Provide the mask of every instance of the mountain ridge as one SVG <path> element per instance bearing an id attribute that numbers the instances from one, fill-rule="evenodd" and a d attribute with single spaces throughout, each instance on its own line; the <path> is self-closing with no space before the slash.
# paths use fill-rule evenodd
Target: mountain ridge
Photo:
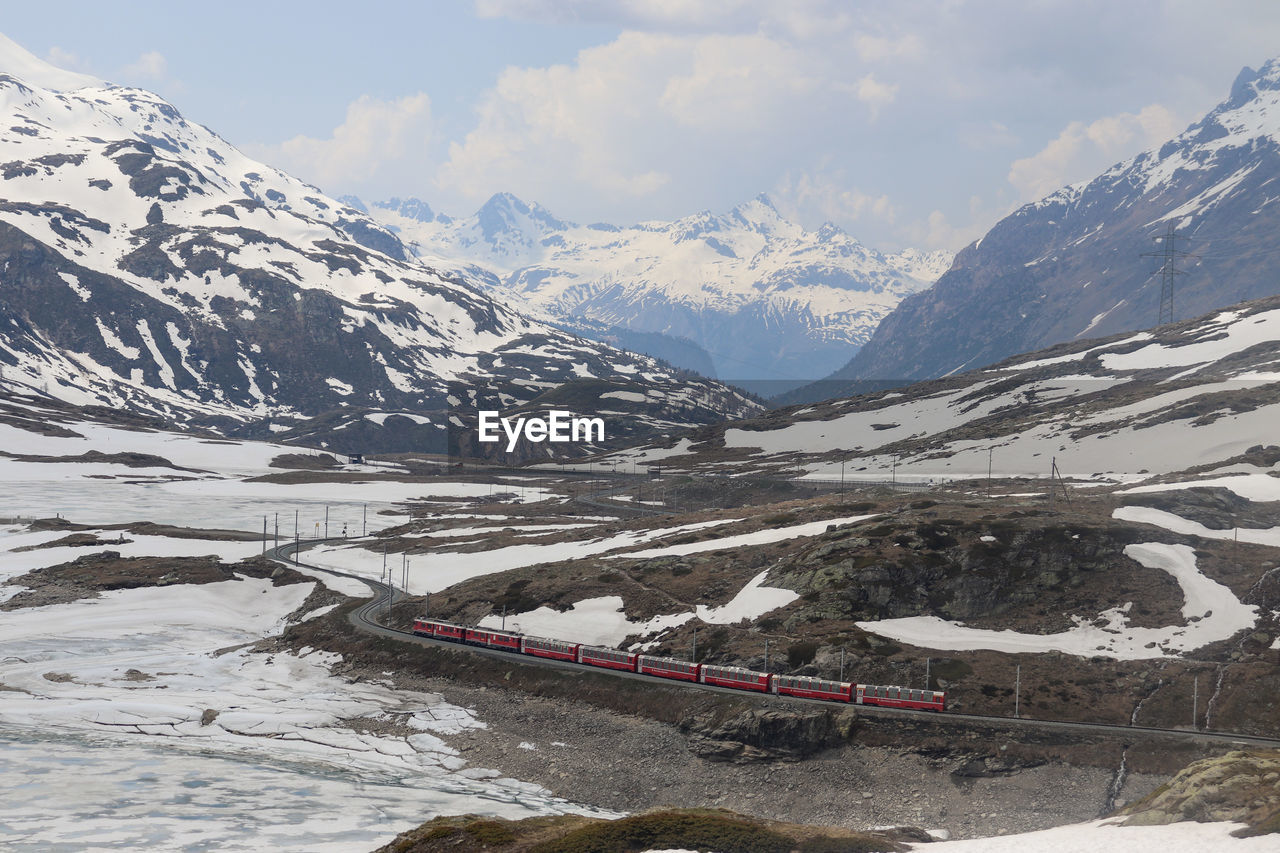
<path id="1" fill-rule="evenodd" d="M 1151 273 L 1157 265 L 1141 256 L 1160 247 L 1155 241 L 1170 223 L 1190 240 L 1191 253 L 1175 287 L 1175 319 L 1274 294 L 1278 259 L 1261 251 L 1280 222 L 1271 176 L 1280 170 L 1280 61 L 1272 60 L 1257 71 L 1246 68 L 1237 78 L 1227 99 L 1172 140 L 1122 161 L 1095 178 L 1065 187 L 1015 211 L 957 255 L 953 266 L 929 289 L 910 295 L 886 317 L 865 346 L 831 380 L 906 381 L 948 375 L 1061 342 L 1151 327 L 1157 323 L 1161 286 Z"/>
<path id="2" fill-rule="evenodd" d="M 0 359 L 6 380 L 74 403 L 123 407 L 186 424 L 266 437 L 295 429 L 338 447 L 348 440 L 342 431 L 359 421 L 367 447 L 398 443 L 411 450 L 448 431 L 452 397 L 503 409 L 524 404 L 558 385 L 589 380 L 657 390 L 642 406 L 615 408 L 658 430 L 759 407 L 723 386 L 689 379 L 655 362 L 562 332 L 503 305 L 455 269 L 435 269 L 411 257 L 397 236 L 356 210 L 285 174 L 245 156 L 206 127 L 185 120 L 169 102 L 143 89 L 85 85 L 63 93 L 2 74 L 0 84 L 0 281 Z M 370 431 L 363 424 L 385 425 L 378 412 L 432 412 L 416 429 Z M 319 433 L 308 422 L 333 411 L 344 412 Z"/>
<path id="3" fill-rule="evenodd" d="M 715 375 L 736 380 L 799 380 L 821 376 L 869 337 L 876 322 L 906 294 L 925 286 L 951 262 L 949 253 L 909 251 L 887 254 L 865 247 L 830 222 L 810 232 L 783 217 L 764 193 L 719 215 L 705 210 L 669 222 L 652 220 L 624 226 L 601 223 L 579 225 L 507 193 L 497 193 L 469 218 L 423 217 L 430 206 L 416 199 L 397 199 L 369 206 L 376 219 L 428 257 L 472 264 L 492 273 L 484 279 L 495 289 L 514 294 L 560 324 L 597 323 L 617 329 L 689 339 L 711 354 Z"/>

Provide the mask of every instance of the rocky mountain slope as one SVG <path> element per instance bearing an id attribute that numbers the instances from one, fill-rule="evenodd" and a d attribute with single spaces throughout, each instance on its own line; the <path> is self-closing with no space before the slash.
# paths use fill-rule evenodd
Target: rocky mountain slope
<path id="1" fill-rule="evenodd" d="M 1100 481 L 1127 481 L 1197 466 L 1215 466 L 1248 453 L 1252 447 L 1275 443 L 1274 425 L 1280 414 L 1280 297 L 1270 297 L 1151 331 L 1067 344 L 1010 359 L 990 368 L 887 391 L 819 404 L 772 411 L 761 417 L 692 434 L 617 456 L 627 462 L 720 473 L 731 462 L 738 473 L 754 470 L 827 479 L 919 481 L 964 478 L 1048 477 L 1055 466 L 1062 477 Z"/>
<path id="2" fill-rule="evenodd" d="M 1271 238 L 1280 223 L 1274 177 L 1280 169 L 1280 60 L 1272 60 L 1256 72 L 1246 68 L 1236 80 L 1229 98 L 1175 139 L 1118 164 L 1091 181 L 1064 188 L 1011 214 L 957 256 L 955 264 L 930 290 L 910 296 L 886 318 L 867 345 L 833 379 L 898 380 L 930 378 L 991 364 L 1010 356 L 1063 342 L 1153 327 L 1160 320 L 1160 260 L 1140 256 L 1161 249 L 1153 239 L 1171 226 L 1188 239 L 1175 241 L 1176 248 L 1196 255 L 1179 261 L 1173 304 L 1174 320 L 1195 317 L 1215 309 L 1280 292 L 1277 282 L 1280 260 Z"/>
<path id="3" fill-rule="evenodd" d="M 470 262 L 491 272 L 491 284 L 515 295 L 559 322 L 603 324 L 607 327 L 689 339 L 710 353 L 715 374 L 728 379 L 777 381 L 819 378 L 845 362 L 853 350 L 867 341 L 879 321 L 908 294 L 925 287 L 946 269 L 951 255 L 910 250 L 887 255 L 864 246 L 833 224 L 810 232 L 782 217 L 764 194 L 721 215 L 704 212 L 670 222 L 646 222 L 628 227 L 600 223 L 580 225 L 559 219 L 544 208 L 504 193 L 493 196 L 475 215 L 459 220 L 436 213 L 418 199 L 381 201 L 370 206 L 371 215 L 423 254 Z M 661 354 L 680 358 L 675 350 Z"/>
<path id="4" fill-rule="evenodd" d="M 433 269 L 412 257 L 394 235 L 359 212 L 285 174 L 248 158 L 207 128 L 184 119 L 171 105 L 150 92 L 105 84 L 52 69 L 8 41 L 0 45 L 0 364 L 3 379 L 70 402 L 124 408 L 249 435 L 305 435 L 341 448 L 354 443 L 349 427 L 359 423 L 361 449 L 442 449 L 450 412 L 473 407 L 511 409 L 568 383 L 590 381 L 638 398 L 642 406 L 611 405 L 662 430 L 752 410 L 756 405 L 714 382 L 691 381 L 658 363 L 562 332 L 503 305 L 458 275 Z M 27 79 L 3 72 L 7 66 L 25 70 Z"/>

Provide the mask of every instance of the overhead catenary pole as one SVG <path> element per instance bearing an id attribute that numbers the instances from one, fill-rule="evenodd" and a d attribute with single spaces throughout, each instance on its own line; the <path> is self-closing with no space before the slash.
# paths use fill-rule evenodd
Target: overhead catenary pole
<path id="1" fill-rule="evenodd" d="M 1019 663 L 1016 668 L 1015 691 L 1015 711 L 1014 715 L 1017 719 L 1020 715 L 1020 673 L 1021 667 Z"/>
<path id="2" fill-rule="evenodd" d="M 363 505 L 362 526 L 362 537 L 367 536 L 367 503 Z"/>
<path id="3" fill-rule="evenodd" d="M 264 556 L 267 549 L 267 517 L 264 513 L 263 526 L 263 539 L 262 552 Z"/>
<path id="4" fill-rule="evenodd" d="M 845 667 L 845 648 L 843 645 L 840 650 L 840 670 L 839 681 L 843 682 Z"/>
<path id="5" fill-rule="evenodd" d="M 293 551 L 293 554 L 295 565 L 298 564 L 298 553 L 300 549 L 300 542 L 299 521 L 298 510 L 295 510 L 295 547 Z"/>
<path id="6" fill-rule="evenodd" d="M 989 461 L 987 483 L 987 497 L 989 500 L 991 496 L 993 463 L 993 458 L 994 446 L 989 448 Z"/>
<path id="7" fill-rule="evenodd" d="M 324 538 L 327 539 L 329 538 L 329 508 L 327 504 L 325 507 L 324 532 Z"/>
<path id="8" fill-rule="evenodd" d="M 1193 730 L 1198 730 L 1198 675 L 1195 675 L 1193 683 L 1193 703 L 1192 726 Z"/>

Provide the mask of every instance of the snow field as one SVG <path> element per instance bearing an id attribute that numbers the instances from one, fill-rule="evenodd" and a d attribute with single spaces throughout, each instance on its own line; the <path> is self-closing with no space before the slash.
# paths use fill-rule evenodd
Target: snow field
<path id="1" fill-rule="evenodd" d="M 738 519 L 720 519 L 669 528 L 623 532 L 612 536 L 583 541 L 520 544 L 479 552 L 436 552 L 409 556 L 408 593 L 417 595 L 436 592 L 471 578 L 541 564 L 590 556 L 621 548 L 630 547 L 664 536 L 734 522 Z M 382 555 L 351 545 L 324 545 L 307 551 L 305 561 L 317 566 L 334 569 L 376 579 L 382 575 L 383 567 Z M 394 578 L 400 584 L 402 555 L 392 554 L 387 558 Z"/>
<path id="2" fill-rule="evenodd" d="M 1066 631 L 1047 635 L 1025 634 L 1010 630 L 977 629 L 929 615 L 856 623 L 860 628 L 894 640 L 926 648 L 944 650 L 987 649 L 1011 653 L 1039 653 L 1054 651 L 1085 657 L 1101 656 L 1122 660 L 1140 660 L 1174 656 L 1229 637 L 1256 622 L 1257 607 L 1242 604 L 1228 588 L 1208 578 L 1197 569 L 1194 551 L 1187 546 L 1158 543 L 1145 543 L 1126 546 L 1124 553 L 1144 566 L 1165 571 L 1176 579 L 1184 592 L 1183 616 L 1199 620 L 1158 629 L 1127 626 L 1127 604 L 1104 611 L 1092 622 L 1075 617 L 1076 626 Z"/>
<path id="3" fill-rule="evenodd" d="M 620 596 L 604 596 L 577 601 L 564 613 L 545 606 L 519 614 L 508 614 L 505 619 L 491 614 L 480 621 L 479 626 L 514 631 L 593 645 L 616 646 L 631 634 L 644 636 L 681 625 L 693 618 L 693 613 L 661 615 L 642 621 L 630 621 L 623 611 L 624 601 Z"/>
<path id="4" fill-rule="evenodd" d="M 1232 838 L 1229 833 L 1239 828 L 1241 824 L 1183 822 L 1159 826 L 1120 826 L 1116 821 L 1100 820 L 1082 824 L 1074 824 L 1036 832 L 976 839 L 946 841 L 912 845 L 912 851 L 947 853 L 1204 853 L 1211 850 L 1220 853 L 1274 853 L 1279 847 L 1274 835 L 1242 839 Z"/>
<path id="5" fill-rule="evenodd" d="M 709 551 L 773 543 L 791 539 L 818 535 L 825 532 L 829 527 L 853 523 L 874 517 L 874 514 L 830 519 L 783 527 L 766 529 L 749 533 L 698 542 L 667 546 L 609 555 L 610 558 L 644 558 L 666 556 L 681 556 Z"/>

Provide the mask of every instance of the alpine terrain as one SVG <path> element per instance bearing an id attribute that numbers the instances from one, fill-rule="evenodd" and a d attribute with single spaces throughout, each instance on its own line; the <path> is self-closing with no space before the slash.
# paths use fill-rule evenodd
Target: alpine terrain
<path id="1" fill-rule="evenodd" d="M 320 191 L 248 157 L 153 94 L 55 70 L 7 41 L 0 43 L 0 68 L 16 68 L 21 74 L 0 74 L 0 356 L 4 379 L 70 402 L 124 408 L 241 435 L 307 437 L 339 449 L 443 449 L 450 411 L 459 407 L 511 409 L 568 384 L 589 383 L 590 393 L 569 394 L 580 401 L 616 392 L 608 408 L 626 416 L 629 431 L 672 428 L 750 411 L 757 405 L 716 383 L 689 379 L 654 361 L 565 333 L 500 304 L 463 278 L 421 264 L 386 229 Z"/>
<path id="2" fill-rule="evenodd" d="M 1173 140 L 1112 167 L 1093 180 L 1062 189 L 1011 214 L 957 256 L 955 263 L 929 290 L 908 297 L 881 324 L 872 338 L 833 379 L 854 380 L 902 380 L 938 377 L 1063 342 L 1152 327 L 1160 321 L 1161 260 L 1141 255 L 1162 251 L 1161 238 L 1171 226 L 1180 237 L 1170 247 L 1194 255 L 1176 261 L 1173 319 L 1187 319 L 1237 302 L 1276 294 L 1280 255 L 1268 247 L 1280 221 L 1274 177 L 1280 170 L 1280 60 L 1271 60 L 1256 72 L 1246 67 L 1234 82 L 1229 98 Z"/>
<path id="3" fill-rule="evenodd" d="M 768 412 L 761 417 L 701 430 L 656 447 L 625 452 L 624 457 L 692 471 L 716 471 L 732 460 L 736 471 L 801 472 L 808 477 L 914 481 L 986 477 L 990 469 L 1005 477 L 1049 477 L 1053 464 L 1064 478 L 1102 482 L 1127 482 L 1198 466 L 1225 465 L 1271 437 L 1280 412 L 1280 295 L 1250 302 L 1154 330 L 1062 344 L 1047 350 L 1010 358 L 994 366 L 894 390 Z"/>
<path id="4" fill-rule="evenodd" d="M 908 250 L 888 255 L 864 246 L 832 223 L 810 232 L 783 217 L 764 194 L 721 215 L 703 212 L 671 222 L 644 222 L 628 227 L 599 223 L 580 225 L 559 219 L 544 208 L 500 192 L 470 217 L 454 220 L 416 199 L 375 202 L 369 212 L 383 225 L 426 254 L 470 262 L 490 272 L 489 284 L 517 295 L 559 323 L 591 336 L 618 335 L 662 356 L 684 367 L 703 369 L 672 341 L 634 341 L 638 332 L 691 341 L 709 353 L 714 374 L 764 393 L 777 393 L 785 380 L 819 379 L 848 360 L 850 354 L 867 341 L 881 319 L 906 296 L 933 282 L 951 262 L 950 253 Z"/>

